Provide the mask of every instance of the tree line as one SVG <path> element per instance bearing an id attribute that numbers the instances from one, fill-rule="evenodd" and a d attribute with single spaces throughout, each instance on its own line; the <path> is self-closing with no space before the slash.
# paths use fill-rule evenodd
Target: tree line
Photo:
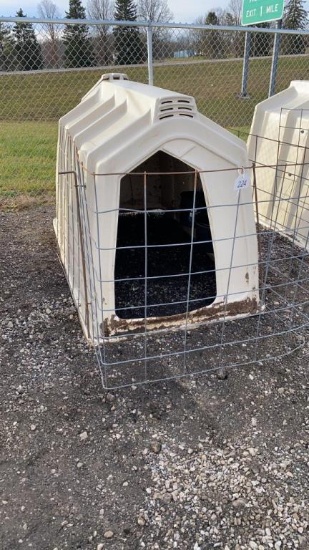
<path id="1" fill-rule="evenodd" d="M 147 43 L 145 29 L 137 26 L 128 26 L 92 25 L 77 23 L 62 25 L 55 23 L 42 23 L 42 32 L 38 34 L 31 23 L 19 21 L 12 25 L 0 23 L 0 70 L 5 71 L 19 70 L 26 71 L 47 68 L 74 68 L 107 65 L 126 65 L 144 63 L 147 58 Z M 191 29 L 184 31 L 155 27 L 153 27 L 153 56 L 155 60 L 178 56 L 201 56 L 207 58 L 242 57 L 244 49 L 244 33 L 213 30 Z M 87 10 L 80 0 L 69 0 L 69 9 L 64 18 L 71 20 L 110 20 L 134 22 L 140 20 L 163 23 L 172 21 L 173 15 L 169 8 L 166 0 L 140 0 L 136 3 L 132 0 L 116 0 L 115 4 L 110 0 L 88 0 Z M 196 24 L 202 25 L 231 26 L 240 25 L 242 0 L 231 0 L 226 10 L 219 9 L 210 11 L 196 20 Z M 307 28 L 308 14 L 304 6 L 304 0 L 288 0 L 284 9 L 283 28 L 300 30 Z M 250 56 L 266 56 L 271 54 L 273 38 L 269 33 L 252 33 Z M 281 53 L 290 55 L 305 53 L 308 45 L 303 35 L 287 35 L 282 38 Z M 58 19 L 59 15 L 57 7 L 52 0 L 42 0 L 38 5 L 38 16 L 45 19 Z M 20 8 L 15 16 L 20 18 L 27 17 Z M 270 24 L 264 23 L 259 27 L 268 28 Z"/>

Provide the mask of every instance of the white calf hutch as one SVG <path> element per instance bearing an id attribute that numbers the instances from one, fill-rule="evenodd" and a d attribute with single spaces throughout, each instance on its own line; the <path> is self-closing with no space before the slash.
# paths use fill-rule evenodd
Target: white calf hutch
<path id="1" fill-rule="evenodd" d="M 309 212 L 309 198 L 308 194 L 309 172 L 309 81 L 292 81 L 289 88 L 260 103 L 256 106 L 248 142 L 248 158 L 256 164 L 256 177 L 259 208 L 259 219 L 265 226 L 283 233 L 301 246 L 308 248 Z"/>
<path id="2" fill-rule="evenodd" d="M 258 307 L 258 253 L 251 187 L 235 192 L 234 185 L 240 167 L 248 165 L 246 148 L 243 142 L 199 113 L 192 97 L 151 86 L 129 81 L 122 76 L 105 75 L 84 97 L 79 105 L 61 119 L 59 125 L 56 231 L 61 258 L 86 337 L 96 344 L 106 337 L 186 326 L 220 318 L 233 318 L 257 312 Z"/>

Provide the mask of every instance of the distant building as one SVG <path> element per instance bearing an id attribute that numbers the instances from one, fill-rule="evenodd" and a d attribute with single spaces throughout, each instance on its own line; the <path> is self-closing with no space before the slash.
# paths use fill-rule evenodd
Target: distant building
<path id="1" fill-rule="evenodd" d="M 180 50 L 173 53 L 173 55 L 174 58 L 188 58 L 193 56 L 197 54 L 196 53 L 194 50 Z"/>

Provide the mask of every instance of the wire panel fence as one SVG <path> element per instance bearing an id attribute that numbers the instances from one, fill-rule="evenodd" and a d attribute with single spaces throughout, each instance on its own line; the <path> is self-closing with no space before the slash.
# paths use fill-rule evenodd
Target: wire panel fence
<path id="1" fill-rule="evenodd" d="M 216 122 L 243 137 L 247 135 L 256 103 L 267 97 L 271 73 L 274 38 L 279 31 L 229 27 L 214 27 L 135 22 L 71 20 L 43 20 L 23 18 L 0 18 L 0 37 L 1 41 L 0 60 L 0 122 L 1 162 L 0 205 L 15 205 L 21 202 L 54 200 L 54 179 L 57 133 L 57 120 L 74 107 L 104 72 L 125 72 L 130 80 L 151 84 L 195 97 L 199 111 Z M 308 46 L 309 31 L 280 31 L 281 45 L 277 70 L 276 91 L 286 88 L 292 80 L 309 79 Z M 244 49 L 246 36 L 250 35 L 250 56 L 244 83 Z"/>
<path id="2" fill-rule="evenodd" d="M 286 192 L 286 185 L 276 186 L 276 196 L 271 189 L 266 196 L 264 183 L 271 171 L 278 177 L 282 177 L 279 158 L 275 164 L 257 163 L 251 174 L 252 186 L 250 190 L 236 189 L 234 204 L 206 204 L 198 186 L 200 179 L 208 175 L 201 172 L 135 173 L 135 198 L 129 208 L 122 201 L 112 214 L 118 218 L 117 242 L 114 248 L 104 247 L 104 233 L 110 230 L 111 211 L 102 209 L 96 201 L 88 203 L 83 170 L 63 175 L 68 197 L 61 195 L 67 218 L 76 229 L 73 236 L 65 235 L 66 256 L 73 267 L 73 278 L 69 281 L 72 289 L 78 278 L 79 291 L 74 296 L 86 332 L 96 341 L 95 349 L 104 388 L 115 388 L 203 374 L 220 369 L 220 376 L 226 376 L 228 369 L 250 364 L 260 364 L 290 354 L 304 346 L 309 324 L 309 215 L 308 161 L 301 179 L 302 184 L 297 205 Z M 191 191 L 179 194 L 180 203 L 172 208 L 154 208 L 149 194 L 154 176 L 175 182 L 176 177 L 190 181 Z M 257 268 L 258 280 L 252 291 L 252 300 L 242 300 L 243 292 L 238 293 L 231 282 L 244 266 L 246 258 L 236 258 L 239 241 L 245 241 L 249 247 L 253 247 L 256 238 L 258 247 L 254 265 L 246 265 L 247 270 Z M 234 224 L 224 237 L 216 237 L 216 229 L 212 223 L 216 210 L 228 209 L 233 213 Z M 243 207 L 255 210 L 254 232 L 244 233 L 241 223 Z M 116 304 L 110 322 L 106 322 L 111 307 L 105 303 L 106 285 L 112 285 Z M 104 277 L 104 262 L 111 254 L 115 259 L 114 279 Z M 220 267 L 218 251 L 222 247 L 227 260 L 224 267 Z M 227 289 L 221 294 L 217 283 L 224 276 Z M 128 181 L 128 174 L 121 174 L 124 186 Z M 259 146 L 266 138 L 254 136 Z M 293 224 L 286 213 L 293 209 Z M 248 287 L 249 275 L 243 282 L 243 289 Z M 295 170 L 297 163 L 291 163 L 289 169 Z M 89 309 L 83 310 L 82 302 L 88 304 Z M 113 174 L 99 174 L 109 179 Z"/>
<path id="3" fill-rule="evenodd" d="M 195 194 L 194 215 L 190 218 L 189 236 L 182 232 L 183 227 L 175 227 L 175 212 L 167 211 L 157 214 L 145 208 L 142 212 L 119 212 L 120 224 L 117 244 L 115 278 L 117 316 L 120 329 L 117 334 L 117 321 L 114 333 L 104 333 L 103 306 L 98 295 L 96 312 L 100 311 L 100 317 L 91 317 L 101 341 L 96 351 L 104 388 L 110 388 L 202 374 L 219 369 L 224 377 L 229 368 L 272 360 L 291 353 L 304 345 L 308 327 L 309 295 L 309 264 L 308 241 L 305 247 L 300 247 L 297 237 L 297 227 L 288 227 L 288 233 L 278 232 L 276 224 L 277 210 L 273 209 L 273 217 L 267 226 L 257 224 L 256 228 L 259 250 L 257 265 L 259 273 L 259 303 L 233 302 L 237 298 L 233 293 L 232 285 L 228 285 L 227 295 L 219 296 L 216 287 L 216 280 L 223 274 L 218 272 L 213 252 L 221 243 L 212 238 L 209 226 L 202 223 L 206 213 Z M 235 251 L 235 239 L 251 239 L 252 235 L 239 235 L 239 218 L 237 214 L 242 190 L 235 194 L 235 228 L 223 242 L 232 258 Z M 281 209 L 286 210 L 291 204 L 284 194 L 277 197 Z M 302 191 L 302 204 L 309 202 L 307 182 Z M 242 265 L 232 266 L 232 260 L 228 268 L 230 278 Z M 189 209 L 178 211 L 178 220 L 189 215 Z M 215 301 L 224 303 L 214 314 L 212 308 Z M 97 212 L 99 227 L 103 224 L 104 214 Z M 258 179 L 263 180 L 263 171 L 268 168 L 260 166 Z M 258 208 L 252 191 L 252 207 Z M 164 322 L 171 315 L 172 325 Z M 309 233 L 309 223 L 302 229 Z M 134 234 L 134 244 L 129 238 Z M 222 208 L 222 204 L 210 208 Z M 137 236 L 139 226 L 141 239 Z M 208 208 L 209 218 L 213 214 Z"/>

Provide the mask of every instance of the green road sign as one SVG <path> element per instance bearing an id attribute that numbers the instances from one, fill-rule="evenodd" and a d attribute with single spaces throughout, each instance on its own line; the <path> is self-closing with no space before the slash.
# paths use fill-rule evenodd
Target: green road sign
<path id="1" fill-rule="evenodd" d="M 241 23 L 243 26 L 259 24 L 265 22 L 269 22 L 282 19 L 283 16 L 284 0 L 243 0 L 242 12 L 241 19 Z"/>

